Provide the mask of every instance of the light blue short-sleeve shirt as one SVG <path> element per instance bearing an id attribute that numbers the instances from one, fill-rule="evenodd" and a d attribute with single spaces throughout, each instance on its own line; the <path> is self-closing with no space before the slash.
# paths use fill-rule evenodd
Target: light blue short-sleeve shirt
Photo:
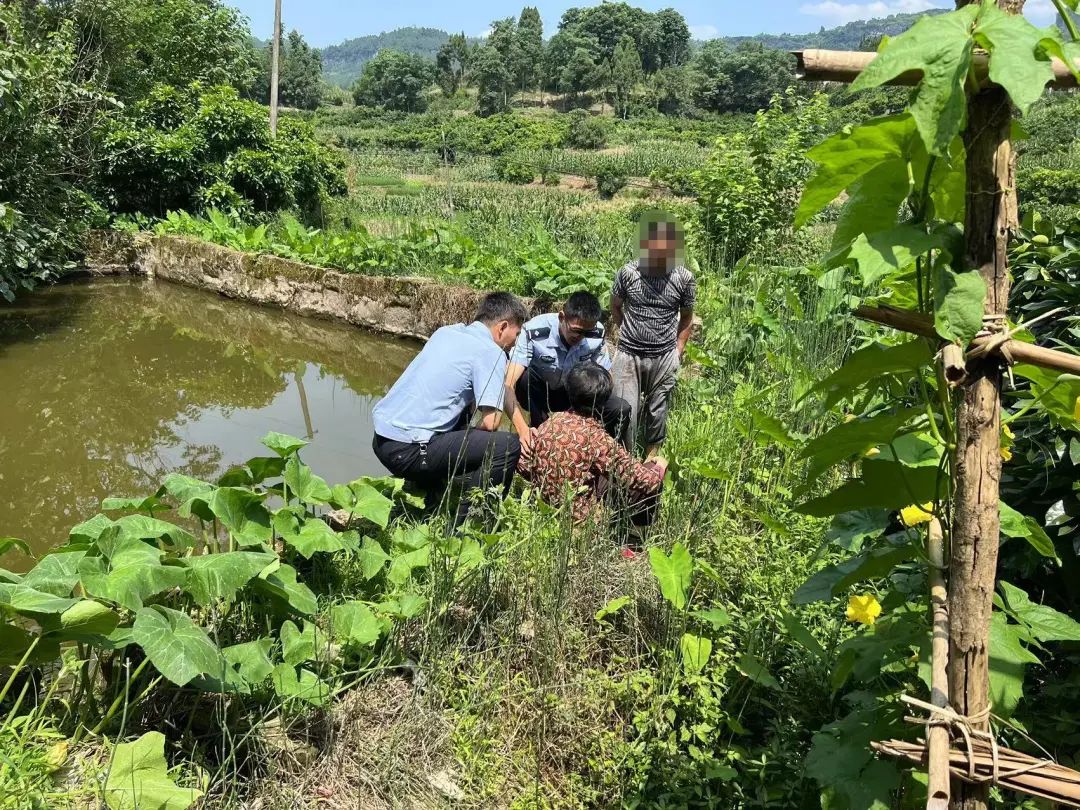
<path id="1" fill-rule="evenodd" d="M 525 323 L 510 354 L 510 362 L 525 366 L 533 373 L 537 374 L 553 389 L 564 388 L 567 374 L 578 362 L 593 361 L 610 371 L 611 362 L 604 344 L 604 328 L 598 323 L 594 335 L 585 337 L 572 347 L 566 346 L 559 332 L 559 313 L 546 313 L 533 318 Z"/>
<path id="2" fill-rule="evenodd" d="M 507 358 L 504 350 L 495 343 L 488 326 L 478 321 L 468 325 L 460 324 L 442 327 L 434 332 L 422 350 L 373 410 L 374 432 L 387 439 L 412 443 L 427 442 L 432 436 L 452 430 L 466 409 L 474 406 L 502 409 Z"/>

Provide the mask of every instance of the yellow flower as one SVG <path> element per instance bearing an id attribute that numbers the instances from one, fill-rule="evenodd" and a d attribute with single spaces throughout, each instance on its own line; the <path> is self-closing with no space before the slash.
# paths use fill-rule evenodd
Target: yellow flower
<path id="1" fill-rule="evenodd" d="M 847 620 L 866 625 L 873 625 L 883 609 L 876 597 L 870 593 L 863 595 L 854 595 L 849 598 L 846 614 Z"/>
<path id="2" fill-rule="evenodd" d="M 922 505 L 911 505 L 902 509 L 900 513 L 901 519 L 905 526 L 911 527 L 928 522 L 932 519 L 933 515 L 932 511 L 933 507 L 932 501 Z"/>
<path id="3" fill-rule="evenodd" d="M 1002 445 L 1000 448 L 1000 453 L 1001 459 L 1005 462 L 1011 461 L 1013 455 L 1010 448 L 1008 446 Z"/>
<path id="4" fill-rule="evenodd" d="M 1007 424 L 1002 425 L 1002 432 L 1005 437 L 1010 440 L 1015 439 L 1015 436 Z"/>
<path id="5" fill-rule="evenodd" d="M 876 447 L 872 447 L 863 454 L 865 458 L 873 458 L 880 455 L 880 449 Z"/>

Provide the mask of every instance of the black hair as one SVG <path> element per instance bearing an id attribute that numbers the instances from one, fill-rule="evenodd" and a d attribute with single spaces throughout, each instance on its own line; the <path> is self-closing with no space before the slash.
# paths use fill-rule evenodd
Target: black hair
<path id="1" fill-rule="evenodd" d="M 566 388 L 573 409 L 582 415 L 598 416 L 602 408 L 611 396 L 613 388 L 612 377 L 608 371 L 594 362 L 587 361 L 579 363 L 573 367 L 567 376 Z"/>
<path id="2" fill-rule="evenodd" d="M 599 321 L 602 316 L 602 310 L 598 298 L 592 293 L 585 291 L 578 291 L 570 295 L 566 300 L 563 306 L 563 313 L 568 320 L 575 320 L 591 322 Z"/>
<path id="3" fill-rule="evenodd" d="M 482 322 L 489 326 L 504 320 L 510 321 L 521 326 L 527 318 L 527 312 L 523 303 L 517 296 L 507 292 L 494 292 L 486 295 L 479 304 L 474 320 Z"/>

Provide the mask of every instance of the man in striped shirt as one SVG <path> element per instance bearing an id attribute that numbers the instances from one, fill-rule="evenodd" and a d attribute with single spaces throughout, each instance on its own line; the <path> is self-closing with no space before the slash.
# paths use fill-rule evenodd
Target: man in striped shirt
<path id="1" fill-rule="evenodd" d="M 666 420 L 682 355 L 691 332 L 695 299 L 695 279 L 683 263 L 684 238 L 680 223 L 669 215 L 658 212 L 643 217 L 640 236 L 641 258 L 623 267 L 617 274 L 612 288 L 611 315 L 619 331 L 612 371 L 616 395 L 631 404 L 631 422 L 623 442 L 632 450 L 640 428 L 648 459 L 655 456 L 666 435 Z"/>

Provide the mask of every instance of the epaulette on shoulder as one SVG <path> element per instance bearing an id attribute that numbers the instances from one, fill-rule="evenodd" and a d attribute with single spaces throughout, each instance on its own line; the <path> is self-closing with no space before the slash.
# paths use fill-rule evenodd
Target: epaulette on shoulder
<path id="1" fill-rule="evenodd" d="M 527 336 L 530 340 L 542 340 L 547 339 L 550 335 L 551 331 L 551 327 L 540 327 L 526 330 Z"/>

